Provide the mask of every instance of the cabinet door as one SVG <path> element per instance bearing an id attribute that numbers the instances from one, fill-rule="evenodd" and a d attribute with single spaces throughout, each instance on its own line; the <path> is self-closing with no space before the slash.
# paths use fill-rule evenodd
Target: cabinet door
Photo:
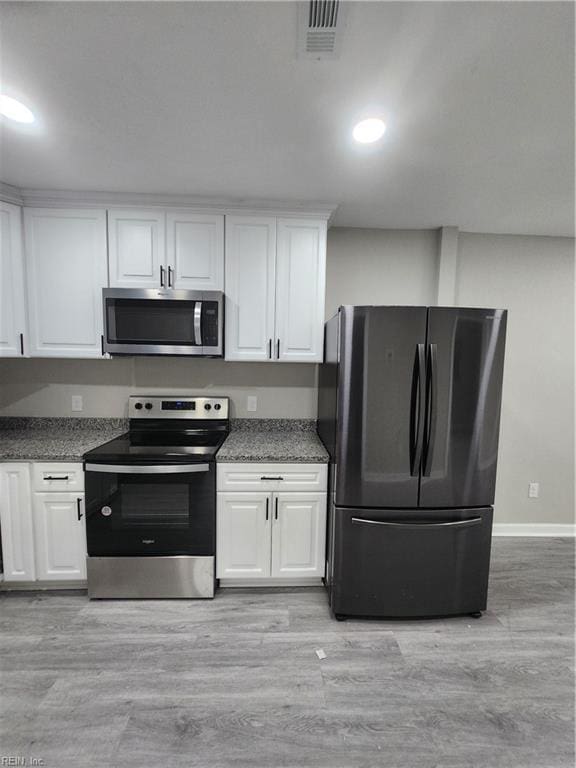
<path id="1" fill-rule="evenodd" d="M 323 358 L 326 252 L 326 222 L 301 219 L 278 220 L 277 246 L 276 315 L 276 357 L 281 361 L 306 362 L 322 362 Z"/>
<path id="2" fill-rule="evenodd" d="M 271 576 L 276 578 L 315 577 L 323 578 L 325 570 L 326 494 L 288 493 L 276 493 L 273 499 L 272 561 Z"/>
<path id="3" fill-rule="evenodd" d="M 102 356 L 102 329 L 103 323 L 102 290 L 107 284 L 106 263 L 106 211 L 94 210 L 24 209 L 28 301 L 30 325 L 30 355 L 38 357 L 63 357 L 94 358 Z"/>
<path id="4" fill-rule="evenodd" d="M 223 290 L 224 285 L 224 217 L 220 215 L 207 215 L 184 213 L 168 213 L 166 225 L 167 229 L 167 251 L 168 283 L 169 287 L 193 290 Z"/>
<path id="5" fill-rule="evenodd" d="M 161 211 L 131 210 L 108 210 L 109 263 L 109 287 L 144 288 L 167 287 L 167 276 L 164 270 L 165 264 L 165 213 Z"/>
<path id="6" fill-rule="evenodd" d="M 2 536 L 2 550 L 4 577 L 5 581 L 35 581 L 34 542 L 29 464 L 8 463 L 0 466 L 0 520 Z"/>
<path id="7" fill-rule="evenodd" d="M 25 325 L 25 306 L 22 238 L 21 209 L 17 206 L 0 202 L 0 357 L 15 357 L 24 355 Z"/>
<path id="8" fill-rule="evenodd" d="M 263 493 L 217 493 L 217 559 L 216 572 L 217 578 L 262 578 L 270 576 L 271 505 L 271 495 Z"/>
<path id="9" fill-rule="evenodd" d="M 273 354 L 275 286 L 276 218 L 239 217 L 231 216 L 226 218 L 226 318 L 225 329 L 226 333 L 225 360 L 267 361 Z"/>
<path id="10" fill-rule="evenodd" d="M 87 552 L 85 527 L 84 494 L 60 493 L 51 493 L 35 493 L 33 502 L 37 575 L 38 580 L 82 580 L 86 578 L 86 556 Z"/>

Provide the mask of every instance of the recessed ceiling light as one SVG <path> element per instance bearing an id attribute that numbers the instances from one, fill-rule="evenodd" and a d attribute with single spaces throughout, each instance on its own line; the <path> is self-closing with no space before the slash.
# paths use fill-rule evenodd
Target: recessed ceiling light
<path id="1" fill-rule="evenodd" d="M 31 123 L 35 120 L 34 115 L 30 109 L 17 100 L 9 96 L 0 93 L 0 114 L 14 121 L 22 123 Z"/>
<path id="2" fill-rule="evenodd" d="M 360 143 L 372 143 L 379 140 L 384 134 L 386 130 L 386 125 L 380 118 L 369 118 L 358 123 L 353 130 L 353 136 L 356 141 Z"/>

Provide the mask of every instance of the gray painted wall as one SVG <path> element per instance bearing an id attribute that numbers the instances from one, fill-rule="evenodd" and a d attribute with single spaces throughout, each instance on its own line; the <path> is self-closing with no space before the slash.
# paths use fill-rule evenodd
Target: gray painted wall
<path id="1" fill-rule="evenodd" d="M 505 376 L 496 512 L 497 522 L 572 522 L 574 513 L 574 240 L 567 238 L 504 236 L 459 233 L 454 303 L 459 305 L 504 307 L 510 310 Z M 201 393 L 207 391 L 232 397 L 233 415 L 264 417 L 314 417 L 316 412 L 316 365 L 228 363 L 222 361 L 137 358 L 111 361 L 0 360 L 0 415 L 72 415 L 70 404 L 72 394 L 84 395 L 84 415 L 126 415 L 126 397 L 132 393 Z M 328 242 L 326 317 L 330 317 L 341 303 L 408 304 L 435 304 L 438 293 L 439 241 L 437 230 L 399 231 L 336 228 L 329 231 Z M 540 481 L 540 499 L 528 499 L 527 487 L 529 481 Z M 258 412 L 246 412 L 246 396 L 258 395 Z"/>

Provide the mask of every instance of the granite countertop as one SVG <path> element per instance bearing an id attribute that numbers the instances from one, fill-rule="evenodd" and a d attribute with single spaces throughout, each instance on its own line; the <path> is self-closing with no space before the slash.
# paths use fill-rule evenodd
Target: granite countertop
<path id="1" fill-rule="evenodd" d="M 217 462 L 278 462 L 301 463 L 327 463 L 329 459 L 328 453 L 316 433 L 316 420 L 279 419 L 236 419 L 231 421 L 231 432 L 217 454 Z"/>
<path id="2" fill-rule="evenodd" d="M 63 461 L 80 462 L 84 453 L 110 440 L 127 431 L 128 423 L 126 419 L 112 418 L 57 418 L 5 417 L 0 419 L 0 461 Z"/>
<path id="3" fill-rule="evenodd" d="M 0 462 L 19 461 L 63 461 L 80 462 L 84 453 L 126 432 L 128 428 L 128 420 L 116 418 L 78 418 L 2 417 L 0 421 Z M 230 433 L 217 454 L 217 462 L 278 462 L 301 463 L 326 463 L 330 457 L 317 435 L 315 420 L 279 419 L 232 419 Z"/>

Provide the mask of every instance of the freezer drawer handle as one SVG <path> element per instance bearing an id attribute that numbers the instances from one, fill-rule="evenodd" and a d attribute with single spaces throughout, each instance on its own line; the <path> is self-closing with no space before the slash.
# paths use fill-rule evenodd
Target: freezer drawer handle
<path id="1" fill-rule="evenodd" d="M 449 528 L 463 528 L 478 525 L 482 523 L 482 518 L 479 517 L 460 521 L 450 521 L 430 523 L 428 522 L 409 522 L 381 521 L 358 518 L 352 517 L 352 523 L 361 524 L 375 525 L 415 530 L 424 528 L 428 529 Z"/>
<path id="2" fill-rule="evenodd" d="M 146 466 L 140 465 L 134 465 L 86 464 L 85 471 L 98 472 L 112 474 L 183 474 L 205 472 L 209 472 L 209 464 L 168 465 L 150 465 Z"/>

